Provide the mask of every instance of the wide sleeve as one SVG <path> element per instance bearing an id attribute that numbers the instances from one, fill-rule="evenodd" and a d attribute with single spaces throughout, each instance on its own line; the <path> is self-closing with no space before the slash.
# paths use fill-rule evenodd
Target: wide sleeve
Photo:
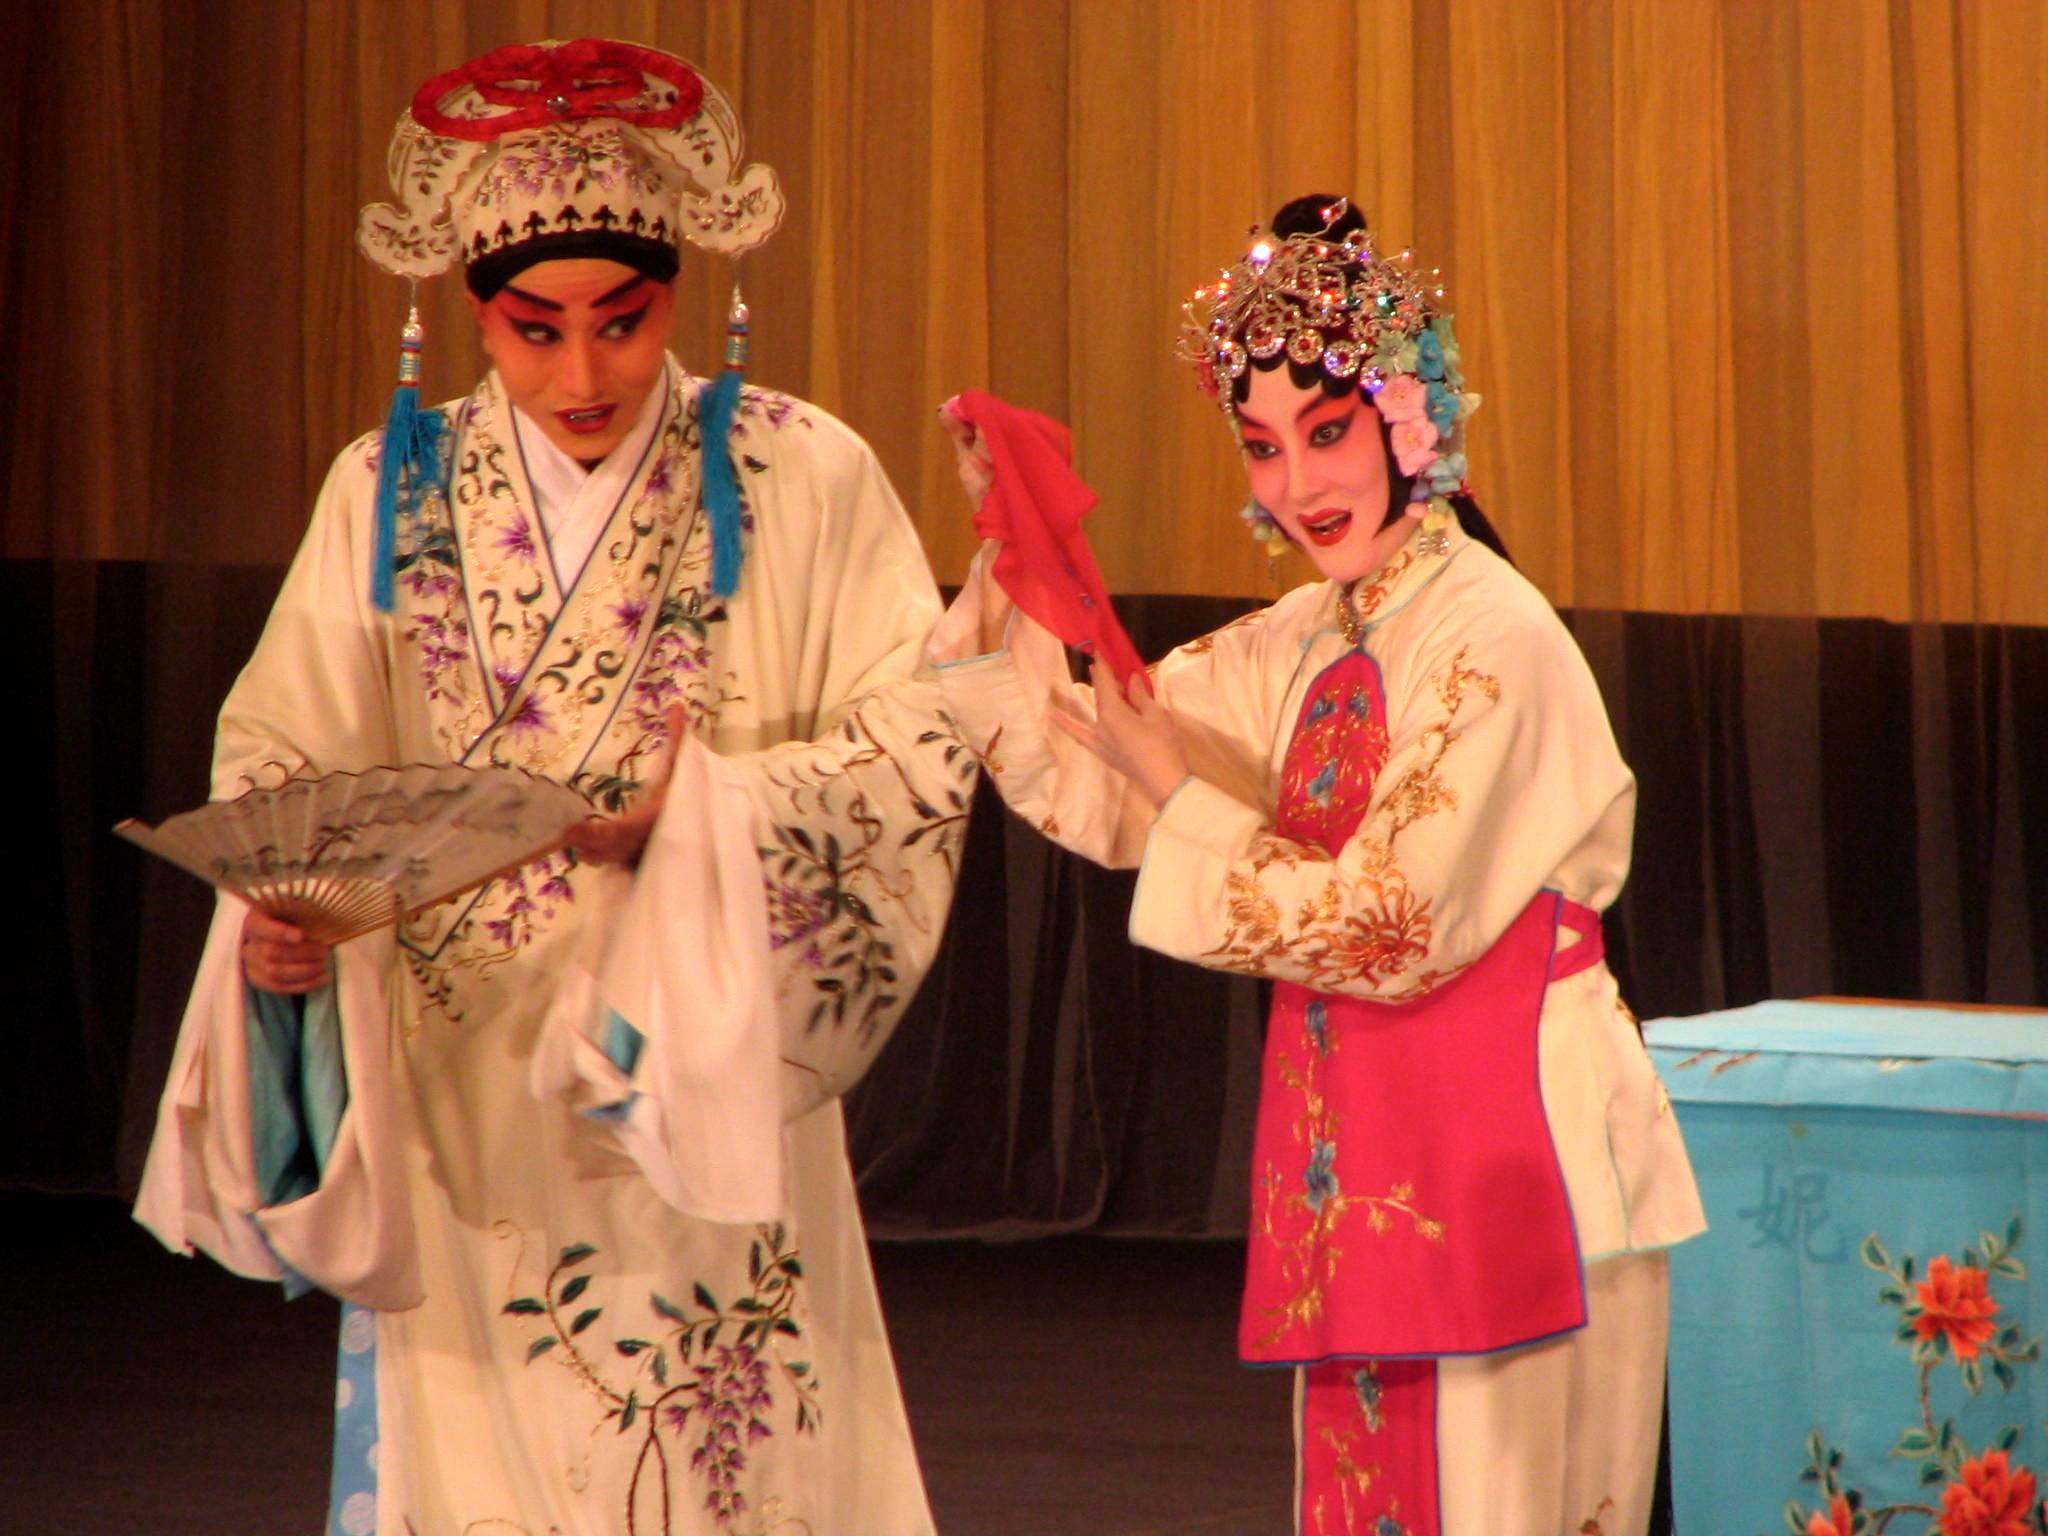
<path id="1" fill-rule="evenodd" d="M 219 713 L 211 793 L 218 800 L 295 775 L 351 770 L 395 761 L 396 729 L 381 623 L 368 596 L 370 515 L 378 440 L 374 434 L 343 451 L 330 471 L 303 541 L 276 600 L 258 645 Z"/>
<path id="2" fill-rule="evenodd" d="M 976 557 L 961 591 L 933 634 L 929 650 L 950 712 L 1010 808 L 1047 837 L 1100 865 L 1125 869 L 1139 864 L 1156 810 L 1134 784 L 1070 735 L 1046 724 L 1055 709 L 1092 721 L 1095 711 L 1093 688 L 1071 680 L 1066 651 L 1059 639 L 1018 610 L 1012 610 L 1000 650 L 977 653 L 983 606 L 997 599 L 990 570 L 994 549 L 987 545 Z M 1172 716 L 1192 774 L 1248 806 L 1271 807 L 1267 761 L 1281 704 L 1300 651 L 1284 640 L 1297 606 L 1312 601 L 1316 589 L 1306 588 L 1177 649 L 1149 671 L 1158 695 Z"/>
<path id="3" fill-rule="evenodd" d="M 220 899 L 181 1028 L 136 1206 L 137 1218 L 173 1249 L 202 1249 L 237 1273 L 277 1279 L 293 1271 L 337 1294 L 376 1307 L 416 1304 L 420 1286 L 401 1169 L 405 1102 L 394 1077 L 388 987 L 393 941 L 387 931 L 338 947 L 335 988 L 289 1020 L 281 1009 L 266 1020 L 240 970 L 240 932 L 248 907 L 225 895 Z M 343 453 L 332 471 L 261 639 L 221 712 L 213 775 L 214 795 L 223 798 L 297 774 L 391 761 L 393 733 L 382 654 L 366 595 L 368 551 L 361 545 L 374 470 L 367 441 Z M 279 1126 L 309 1127 L 308 1153 L 318 1175 L 283 1186 L 277 1177 Z M 308 1017 L 319 1027 L 302 1038 L 283 1038 Z"/>
<path id="4" fill-rule="evenodd" d="M 975 758 L 962 745 L 922 650 L 941 605 L 916 532 L 871 450 L 842 428 L 810 467 L 815 524 L 802 610 L 801 672 L 817 680 L 805 702 L 810 728 L 796 740 L 723 758 L 723 766 L 751 799 L 785 1083 L 785 1113 L 792 1116 L 850 1088 L 873 1060 L 919 985 L 937 950 L 953 892 L 976 771 Z"/>
<path id="5" fill-rule="evenodd" d="M 1590 672 L 1562 625 L 1516 604 L 1457 603 L 1406 652 L 1382 660 L 1390 694 L 1388 755 L 1359 828 L 1336 854 L 1278 835 L 1267 812 L 1208 783 L 1190 781 L 1170 800 L 1150 832 L 1130 922 L 1133 941 L 1196 963 L 1373 1000 L 1400 1001 L 1423 995 L 1485 953 L 1540 889 L 1550 886 L 1598 910 L 1609 904 L 1626 875 L 1634 793 Z"/>

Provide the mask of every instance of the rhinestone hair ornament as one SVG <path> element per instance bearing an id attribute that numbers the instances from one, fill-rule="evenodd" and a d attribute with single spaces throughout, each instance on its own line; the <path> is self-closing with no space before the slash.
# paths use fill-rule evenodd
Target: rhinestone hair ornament
<path id="1" fill-rule="evenodd" d="M 1237 431 L 1235 384 L 1254 363 L 1281 357 L 1339 379 L 1354 379 L 1386 421 L 1400 472 L 1414 480 L 1411 499 L 1426 502 L 1466 490 L 1462 423 L 1480 404 L 1480 396 L 1464 390 L 1461 360 L 1439 273 L 1418 271 L 1409 252 L 1382 259 L 1365 228 L 1331 234 L 1350 206 L 1341 198 L 1321 209 L 1322 230 L 1277 237 L 1256 228 L 1247 254 L 1186 302 L 1175 356 L 1194 367 L 1198 386 L 1215 400 Z"/>

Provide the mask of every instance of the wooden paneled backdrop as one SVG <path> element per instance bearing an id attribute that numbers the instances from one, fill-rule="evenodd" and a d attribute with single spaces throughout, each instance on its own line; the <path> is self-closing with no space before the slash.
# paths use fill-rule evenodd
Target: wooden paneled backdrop
<path id="1" fill-rule="evenodd" d="M 929 411 L 947 393 L 980 383 L 1071 421 L 1103 505 L 1094 534 L 1114 588 L 1234 596 L 1270 586 L 1231 509 L 1241 497 L 1225 433 L 1169 356 L 1179 302 L 1279 200 L 1305 190 L 1350 190 L 1388 238 L 1446 269 L 1482 410 L 1473 427 L 1475 481 L 1526 569 L 1561 606 L 2048 623 L 2048 438 L 2036 419 L 2048 380 L 2048 7 L 2039 0 L 1332 0 L 332 0 L 9 0 L 0 29 L 0 450 L 0 555 L 211 563 L 285 560 L 329 455 L 379 415 L 405 295 L 353 252 L 356 208 L 381 195 L 388 129 L 420 79 L 501 42 L 607 33 L 679 51 L 735 95 L 756 155 L 782 172 L 793 216 L 746 275 L 757 318 L 756 376 L 838 411 L 874 442 L 918 518 L 942 580 L 959 576 L 972 539 Z M 429 286 L 430 384 L 464 390 L 478 363 L 451 277 Z M 713 358 L 725 274 L 693 259 L 678 348 L 700 367 Z"/>

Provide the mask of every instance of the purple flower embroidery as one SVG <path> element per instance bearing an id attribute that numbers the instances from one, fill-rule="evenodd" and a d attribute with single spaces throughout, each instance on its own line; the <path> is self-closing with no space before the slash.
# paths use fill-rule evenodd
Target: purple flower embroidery
<path id="1" fill-rule="evenodd" d="M 771 883 L 768 890 L 768 902 L 772 949 L 778 950 L 807 938 L 825 925 L 829 918 L 828 904 L 823 894 L 792 885 Z"/>
<path id="2" fill-rule="evenodd" d="M 523 511 L 515 511 L 511 524 L 498 540 L 498 546 L 529 562 L 535 561 L 537 549 L 533 536 L 531 524 Z"/>
<path id="3" fill-rule="evenodd" d="M 507 731 L 514 736 L 551 730 L 551 722 L 544 706 L 536 696 L 529 694 L 520 703 L 514 714 L 507 724 Z"/>
<path id="4" fill-rule="evenodd" d="M 711 1486 L 704 1503 L 720 1526 L 728 1525 L 748 1507 L 737 1481 L 747 1465 L 745 1448 L 773 1434 L 761 1414 L 772 1408 L 767 1365 L 750 1345 L 715 1347 L 709 1360 L 697 1366 L 694 1399 L 685 1406 L 671 1405 L 667 1411 L 669 1425 L 680 1431 L 690 1412 L 696 1413 L 702 1438 L 690 1457 L 691 1470 L 704 1474 Z"/>
<path id="5" fill-rule="evenodd" d="M 648 599 L 643 596 L 634 596 L 614 606 L 613 611 L 618 627 L 629 640 L 637 638 L 650 606 Z"/>

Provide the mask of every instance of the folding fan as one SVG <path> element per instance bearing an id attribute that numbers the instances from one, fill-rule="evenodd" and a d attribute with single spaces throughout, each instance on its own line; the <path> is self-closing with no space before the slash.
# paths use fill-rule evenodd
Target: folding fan
<path id="1" fill-rule="evenodd" d="M 325 943 L 338 943 L 397 921 L 555 849 L 569 828 L 592 813 L 582 796 L 562 784 L 511 768 L 419 763 L 297 779 L 173 816 L 154 828 L 130 818 L 114 832 Z"/>

